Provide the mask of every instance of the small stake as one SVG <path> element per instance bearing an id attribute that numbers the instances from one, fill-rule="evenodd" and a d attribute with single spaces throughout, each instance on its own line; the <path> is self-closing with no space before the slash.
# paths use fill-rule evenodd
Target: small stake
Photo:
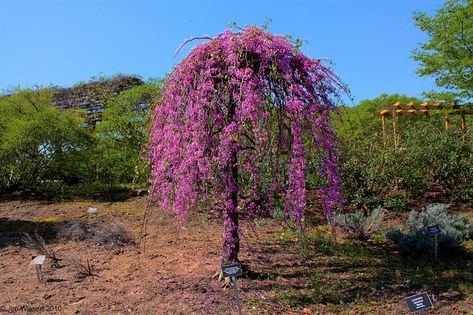
<path id="1" fill-rule="evenodd" d="M 234 293 L 237 301 L 237 303 L 239 315 L 240 315 L 244 314 L 242 312 L 241 302 L 239 296 L 237 284 L 237 280 L 236 277 L 231 277 L 232 282 L 233 286 Z"/>
<path id="2" fill-rule="evenodd" d="M 38 281 L 41 282 L 42 282 L 43 277 L 41 269 L 41 265 L 35 265 L 35 269 Z"/>
<path id="3" fill-rule="evenodd" d="M 427 227 L 427 231 L 430 236 L 433 236 L 434 240 L 434 256 L 435 260 L 437 260 L 438 254 L 438 235 L 441 231 L 440 227 L 437 225 L 434 225 Z"/>

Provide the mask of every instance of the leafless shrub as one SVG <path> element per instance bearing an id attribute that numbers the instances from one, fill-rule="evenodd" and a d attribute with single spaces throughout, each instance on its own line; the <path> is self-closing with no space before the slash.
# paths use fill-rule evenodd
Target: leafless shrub
<path id="1" fill-rule="evenodd" d="M 97 224 L 89 224 L 76 220 L 63 225 L 58 228 L 58 237 L 66 240 L 79 241 L 89 241 L 99 245 L 105 246 L 106 248 L 119 247 L 125 246 L 130 244 L 134 244 L 133 239 L 124 227 L 120 224 L 107 225 Z"/>
<path id="2" fill-rule="evenodd" d="M 96 228 L 94 232 L 94 242 L 98 244 L 102 245 L 108 248 L 124 246 L 131 244 L 133 244 L 133 240 L 131 236 L 121 224 L 114 224 L 114 225 L 102 227 L 103 228 Z"/>
<path id="3" fill-rule="evenodd" d="M 60 226 L 58 230 L 58 237 L 66 240 L 79 241 L 84 240 L 87 238 L 90 231 L 90 227 L 88 225 L 81 221 L 77 220 L 75 220 Z"/>
<path id="4" fill-rule="evenodd" d="M 59 260 L 56 256 L 53 250 L 52 250 L 47 247 L 43 237 L 39 234 L 37 230 L 36 229 L 33 237 L 31 236 L 27 233 L 23 233 L 23 237 L 20 239 L 25 243 L 26 247 L 33 249 L 39 252 L 39 254 L 44 255 L 52 260 L 54 266 L 56 266 Z"/>

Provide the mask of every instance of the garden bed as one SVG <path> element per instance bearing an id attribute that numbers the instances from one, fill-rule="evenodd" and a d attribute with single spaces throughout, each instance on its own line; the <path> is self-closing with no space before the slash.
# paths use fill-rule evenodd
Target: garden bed
<path id="1" fill-rule="evenodd" d="M 221 249 L 222 227 L 219 221 L 203 214 L 196 213 L 179 228 L 166 214 L 151 211 L 144 245 L 140 240 L 143 214 L 146 204 L 146 198 L 139 197 L 119 202 L 73 201 L 52 203 L 39 201 L 2 201 L 0 205 L 0 306 L 7 310 L 13 307 L 51 307 L 61 314 L 110 313 L 223 314 L 236 313 L 232 290 L 223 290 L 220 283 L 211 278 L 219 264 Z M 426 291 L 438 297 L 433 314 L 463 314 L 473 312 L 473 266 L 469 257 L 471 250 L 463 257 L 437 262 L 430 259 L 402 258 L 394 247 L 382 239 L 363 243 L 348 239 L 340 230 L 335 233 L 325 226 L 307 230 L 308 244 L 304 249 L 298 236 L 274 220 L 266 219 L 256 221 L 253 229 L 247 222 L 243 222 L 242 252 L 240 258 L 251 271 L 238 282 L 245 313 L 324 314 L 395 314 L 408 313 L 403 298 L 421 291 Z M 84 241 L 66 241 L 55 236 L 57 228 L 71 219 L 88 221 L 87 209 L 91 206 L 99 208 L 90 220 L 96 224 L 122 224 L 138 244 L 111 248 Z M 43 269 L 45 283 L 39 283 L 29 261 L 38 253 L 24 246 L 21 237 L 23 232 L 33 234 L 36 229 L 60 260 L 56 268 L 47 260 Z M 405 215 L 389 213 L 383 225 L 398 224 Z M 86 264 L 89 259 L 94 276 L 80 276 L 79 264 Z"/>

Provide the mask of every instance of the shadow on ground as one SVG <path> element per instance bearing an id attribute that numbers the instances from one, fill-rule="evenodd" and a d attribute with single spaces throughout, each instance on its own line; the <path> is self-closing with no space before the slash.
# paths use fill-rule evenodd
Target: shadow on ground
<path id="1" fill-rule="evenodd" d="M 318 303 L 342 306 L 354 303 L 368 303 L 373 300 L 394 301 L 401 301 L 404 297 L 420 291 L 427 291 L 451 302 L 461 301 L 473 293 L 473 268 L 471 256 L 467 255 L 445 258 L 437 261 L 430 257 L 418 258 L 402 256 L 387 244 L 371 246 L 352 241 L 346 244 L 330 244 L 331 248 L 313 246 L 302 251 L 300 242 L 264 242 L 254 247 L 250 265 L 253 270 L 249 279 L 264 279 L 268 281 L 253 281 L 251 290 L 268 291 L 275 290 L 277 302 L 289 307 L 303 307 Z"/>
<path id="2" fill-rule="evenodd" d="M 113 190 L 97 191 L 78 191 L 61 193 L 60 191 L 48 191 L 40 194 L 29 191 L 25 191 L 6 193 L 0 194 L 0 202 L 11 201 L 38 201 L 48 203 L 67 201 L 88 200 L 100 202 L 124 202 L 132 198 L 139 196 L 147 196 L 147 189 L 141 189 L 134 190 L 128 189 L 111 189 Z"/>
<path id="3" fill-rule="evenodd" d="M 52 242 L 56 238 L 57 234 L 56 230 L 59 225 L 64 223 L 62 222 L 39 222 L 23 220 L 14 220 L 7 218 L 0 217 L 0 249 L 9 246 L 20 246 L 24 248 L 25 244 L 22 240 L 22 237 L 24 237 L 24 233 L 28 233 L 30 235 L 34 235 L 35 231 L 44 238 L 45 242 L 48 243 Z"/>

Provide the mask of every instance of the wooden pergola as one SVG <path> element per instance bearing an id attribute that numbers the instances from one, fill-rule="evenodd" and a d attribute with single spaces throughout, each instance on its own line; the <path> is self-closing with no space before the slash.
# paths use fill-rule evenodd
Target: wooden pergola
<path id="1" fill-rule="evenodd" d="M 461 118 L 461 128 L 463 135 L 466 133 L 466 120 L 465 116 L 469 115 L 473 115 L 473 109 L 472 104 L 459 105 L 453 102 L 448 104 L 440 102 L 432 103 L 427 102 L 417 105 L 412 102 L 404 105 L 399 102 L 397 102 L 392 105 L 384 107 L 380 112 L 375 114 L 376 116 L 380 116 L 381 118 L 383 134 L 384 147 L 386 147 L 388 138 L 387 131 L 386 119 L 392 116 L 393 134 L 393 140 L 395 148 L 399 148 L 400 141 L 399 130 L 399 117 L 428 116 L 431 111 L 445 110 L 445 129 L 448 130 L 450 126 L 450 115 L 459 115 Z"/>

